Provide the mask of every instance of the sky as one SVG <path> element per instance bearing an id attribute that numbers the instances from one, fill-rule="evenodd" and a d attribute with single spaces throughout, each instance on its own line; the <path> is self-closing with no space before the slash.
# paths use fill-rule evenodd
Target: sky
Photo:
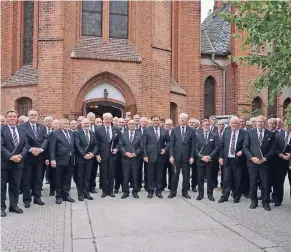
<path id="1" fill-rule="evenodd" d="M 212 11 L 214 4 L 214 0 L 201 0 L 201 23 L 203 22 L 206 17 L 209 10 L 210 8 Z"/>

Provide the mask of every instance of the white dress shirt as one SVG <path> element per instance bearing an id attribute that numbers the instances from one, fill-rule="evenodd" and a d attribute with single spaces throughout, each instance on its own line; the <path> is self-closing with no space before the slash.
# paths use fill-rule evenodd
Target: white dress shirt
<path id="1" fill-rule="evenodd" d="M 235 133 L 232 131 L 231 130 L 231 135 L 230 140 L 228 154 L 228 158 L 235 158 L 236 153 L 234 154 L 231 153 L 231 146 L 233 134 L 235 134 L 235 148 L 236 151 L 237 142 L 239 134 L 239 130 L 235 130 L 237 131 Z"/>
<path id="2" fill-rule="evenodd" d="M 105 126 L 106 135 L 107 133 L 107 129 L 109 126 L 109 130 L 110 140 L 112 139 L 112 134 L 113 136 L 112 132 L 112 128 L 110 124 L 110 126 L 103 125 Z"/>
<path id="3" fill-rule="evenodd" d="M 90 130 L 88 128 L 88 138 L 90 144 Z M 86 138 L 86 130 L 83 129 L 85 136 Z"/>
<path id="4" fill-rule="evenodd" d="M 262 142 L 264 138 L 265 129 L 261 129 L 262 131 Z M 260 133 L 260 129 L 257 129 L 257 134 L 259 140 Z"/>
<path id="5" fill-rule="evenodd" d="M 18 139 L 18 143 L 20 140 L 20 138 L 18 130 L 16 126 L 13 127 L 15 127 L 15 131 Z M 14 129 L 10 128 L 14 126 L 9 126 L 8 124 L 9 129 L 11 133 L 13 139 L 13 130 Z"/>
<path id="6" fill-rule="evenodd" d="M 291 139 L 291 132 L 289 132 L 289 134 L 287 144 L 289 144 Z M 284 141 L 288 133 L 286 130 L 285 132 Z"/>
<path id="7" fill-rule="evenodd" d="M 152 127 L 154 128 L 155 135 L 158 135 L 158 138 L 160 138 L 160 127 L 157 127 L 157 130 L 156 127 Z"/>
<path id="8" fill-rule="evenodd" d="M 92 130 L 90 131 L 95 132 L 95 125 L 90 125 L 89 130 Z"/>
<path id="9" fill-rule="evenodd" d="M 38 131 L 36 123 L 32 124 L 34 123 L 29 122 L 30 125 L 33 132 L 34 134 L 33 127 L 34 125 L 36 132 Z"/>
<path id="10" fill-rule="evenodd" d="M 184 135 L 186 132 L 186 126 L 181 126 L 180 127 L 181 136 L 183 131 L 182 128 L 184 127 Z"/>
<path id="11" fill-rule="evenodd" d="M 130 140 L 131 134 L 131 132 L 134 139 L 135 134 L 135 129 L 133 132 L 129 130 L 128 132 L 129 138 Z"/>

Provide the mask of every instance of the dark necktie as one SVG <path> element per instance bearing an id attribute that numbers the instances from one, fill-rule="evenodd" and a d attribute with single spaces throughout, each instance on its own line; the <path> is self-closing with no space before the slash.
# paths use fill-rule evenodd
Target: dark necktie
<path id="1" fill-rule="evenodd" d="M 236 135 L 234 130 L 232 135 L 231 142 L 231 155 L 235 155 L 235 147 Z"/>
<path id="2" fill-rule="evenodd" d="M 207 145 L 208 137 L 208 132 L 206 132 L 205 135 L 205 141 Z"/>
<path id="3" fill-rule="evenodd" d="M 89 136 L 89 130 L 85 130 L 86 142 L 87 140 L 87 144 L 88 146 L 90 141 Z"/>
<path id="4" fill-rule="evenodd" d="M 220 131 L 219 133 L 219 137 L 221 140 L 222 132 L 223 131 Z"/>
<path id="5" fill-rule="evenodd" d="M 182 126 L 182 141 L 184 141 L 185 133 L 185 128 L 186 127 Z"/>
<path id="6" fill-rule="evenodd" d="M 19 141 L 18 137 L 16 133 L 16 129 L 14 125 L 12 128 L 11 126 L 12 132 L 13 130 L 13 135 L 12 133 L 13 137 L 14 145 L 17 146 L 18 146 L 19 142 Z"/>
<path id="7" fill-rule="evenodd" d="M 109 142 L 111 139 L 109 130 L 109 126 L 106 127 L 106 132 L 108 139 Z"/>
<path id="8" fill-rule="evenodd" d="M 284 140 L 285 144 L 285 148 L 287 146 L 290 132 L 286 132 L 286 135 Z"/>
<path id="9" fill-rule="evenodd" d="M 159 140 L 158 129 L 159 128 L 155 127 L 155 133 L 157 141 Z"/>
<path id="10" fill-rule="evenodd" d="M 67 139 L 69 143 L 71 143 L 71 139 L 69 134 L 67 130 L 64 130 L 66 139 Z"/>
<path id="11" fill-rule="evenodd" d="M 32 124 L 32 128 L 35 138 L 37 138 L 37 130 L 35 124 Z"/>
<path id="12" fill-rule="evenodd" d="M 260 129 L 259 132 L 259 137 L 258 137 L 260 148 L 262 146 L 262 142 L 263 138 L 262 133 L 262 129 Z"/>
<path id="13" fill-rule="evenodd" d="M 132 144 L 133 141 L 133 132 L 130 132 L 130 139 L 129 139 Z"/>
<path id="14" fill-rule="evenodd" d="M 47 133 L 49 136 L 52 130 L 49 128 L 48 129 Z"/>

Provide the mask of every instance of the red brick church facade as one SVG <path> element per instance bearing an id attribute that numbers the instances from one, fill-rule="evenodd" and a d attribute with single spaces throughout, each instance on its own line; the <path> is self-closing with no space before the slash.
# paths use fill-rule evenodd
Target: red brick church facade
<path id="1" fill-rule="evenodd" d="M 48 114 L 58 118 L 63 117 L 73 118 L 91 111 L 99 115 L 108 110 L 117 116 L 124 116 L 128 111 L 132 115 L 136 113 L 146 116 L 157 114 L 177 120 L 178 113 L 186 112 L 192 117 L 201 118 L 214 114 L 242 114 L 243 110 L 250 112 L 254 107 L 266 115 L 282 116 L 284 108 L 291 102 L 291 90 L 282 93 L 272 110 L 267 108 L 268 95 L 266 91 L 250 98 L 248 85 L 260 72 L 255 68 L 242 66 L 230 60 L 229 55 L 237 56 L 247 53 L 242 51 L 240 42 L 231 38 L 234 28 L 219 18 L 209 15 L 202 25 L 200 19 L 200 2 L 196 1 L 110 1 L 97 1 L 83 2 L 79 1 L 1 2 L 1 102 L 2 112 L 10 108 L 15 108 L 23 115 L 31 107 L 36 109 L 42 118 Z M 231 11 L 231 6 L 216 4 L 223 11 Z"/>

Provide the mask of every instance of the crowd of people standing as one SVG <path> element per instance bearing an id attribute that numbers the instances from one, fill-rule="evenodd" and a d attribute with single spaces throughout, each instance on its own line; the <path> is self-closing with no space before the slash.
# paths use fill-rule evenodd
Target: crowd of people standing
<path id="1" fill-rule="evenodd" d="M 200 121 L 183 113 L 179 115 L 179 125 L 174 128 L 172 119 L 164 119 L 157 115 L 148 118 L 137 116 L 122 118 L 113 117 L 110 113 L 103 114 L 102 118 L 95 118 L 95 114 L 90 112 L 85 116 L 80 116 L 77 121 L 65 119 L 54 119 L 50 116 L 44 117 L 44 124 L 38 123 L 38 112 L 32 109 L 27 116 L 19 116 L 15 110 L 8 110 L 5 117 L 1 116 L 1 217 L 5 217 L 7 187 L 9 196 L 9 212 L 24 213 L 18 206 L 21 193 L 25 209 L 29 208 L 33 199 L 34 204 L 45 205 L 42 199 L 43 180 L 50 186 L 50 196 L 56 197 L 56 204 L 62 204 L 62 201 L 75 202 L 70 194 L 72 177 L 76 185 L 79 201 L 93 200 L 92 194 L 96 194 L 99 186 L 102 192 L 101 198 L 114 197 L 122 190 L 122 199 L 129 197 L 131 187 L 133 197 L 137 199 L 143 187 L 147 192 L 149 200 L 154 197 L 162 198 L 166 187 L 170 192 L 168 198 L 176 198 L 180 175 L 182 172 L 182 196 L 191 200 L 188 190 L 199 193 L 195 200 L 204 199 L 204 183 L 208 183 L 206 193 L 209 200 L 214 201 L 213 191 L 218 185 L 218 175 L 221 174 L 221 182 L 222 194 L 219 203 L 228 202 L 230 195 L 233 199 L 233 203 L 238 203 L 243 195 L 251 200 L 250 209 L 258 208 L 258 200 L 262 200 L 263 209 L 271 211 L 270 203 L 280 206 L 283 202 L 284 190 L 284 181 L 287 173 L 291 183 L 291 123 L 285 122 L 278 118 L 267 119 L 263 116 L 251 118 L 248 125 L 245 118 L 232 117 L 229 121 L 217 120 L 214 116 Z M 99 185 L 95 184 L 99 167 Z M 259 187 L 261 191 L 261 196 L 256 195 Z"/>

